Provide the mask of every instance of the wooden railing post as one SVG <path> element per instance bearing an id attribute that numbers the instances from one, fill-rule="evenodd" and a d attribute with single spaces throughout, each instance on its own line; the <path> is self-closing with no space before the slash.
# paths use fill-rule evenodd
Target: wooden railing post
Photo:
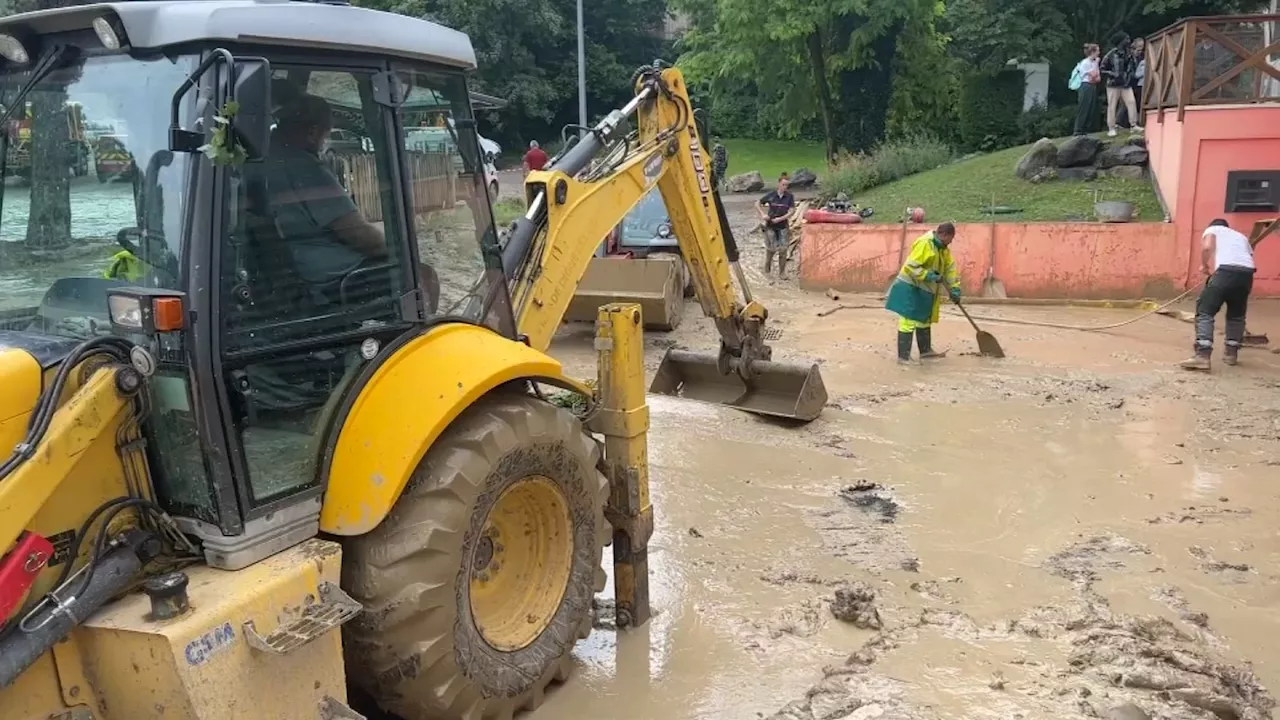
<path id="1" fill-rule="evenodd" d="M 1187 104 L 1190 102 L 1194 80 L 1195 60 L 1195 47 L 1198 25 L 1198 21 L 1193 18 L 1187 21 L 1183 39 L 1183 51 L 1181 80 L 1178 89 L 1178 120 L 1183 122 Z"/>

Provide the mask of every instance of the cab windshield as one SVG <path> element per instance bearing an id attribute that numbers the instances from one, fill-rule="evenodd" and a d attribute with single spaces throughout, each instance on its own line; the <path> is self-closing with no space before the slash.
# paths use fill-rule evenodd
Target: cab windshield
<path id="1" fill-rule="evenodd" d="M 79 339 L 110 333 L 106 301 L 107 288 L 124 285 L 179 289 L 184 181 L 192 156 L 167 151 L 170 98 L 196 64 L 191 57 L 141 59 L 122 54 L 91 56 L 75 54 L 77 59 L 60 65 L 37 82 L 0 132 L 2 178 L 0 216 L 0 329 L 37 332 Z M 30 67 L 0 71 L 0 105 L 7 109 L 31 75 Z"/>

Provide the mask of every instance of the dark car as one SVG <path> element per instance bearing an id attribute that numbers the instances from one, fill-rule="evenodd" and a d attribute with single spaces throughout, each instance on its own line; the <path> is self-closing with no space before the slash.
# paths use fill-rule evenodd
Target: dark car
<path id="1" fill-rule="evenodd" d="M 649 191 L 610 234 L 608 244 L 609 254 L 627 254 L 641 259 L 657 254 L 681 255 L 678 241 L 674 234 L 667 209 L 659 190 L 655 187 Z M 690 298 L 693 294 L 692 279 L 686 264 L 681 262 L 683 277 L 684 295 Z"/>
<path id="2" fill-rule="evenodd" d="M 679 245 L 674 235 L 667 210 L 658 189 L 654 188 L 648 192 L 638 204 L 627 215 L 614 232 L 617 251 L 630 253 L 641 259 L 651 253 L 669 253 L 680 254 Z"/>

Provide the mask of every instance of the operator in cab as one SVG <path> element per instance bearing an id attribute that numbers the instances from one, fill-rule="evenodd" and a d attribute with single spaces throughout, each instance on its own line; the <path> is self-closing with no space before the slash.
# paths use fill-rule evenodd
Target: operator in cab
<path id="1" fill-rule="evenodd" d="M 913 335 L 917 343 L 922 361 L 945 357 L 945 352 L 935 352 L 931 342 L 931 327 L 939 321 L 942 297 L 949 297 L 953 303 L 960 300 L 961 292 L 957 268 L 949 248 L 956 234 L 953 223 L 943 223 L 934 230 L 916 239 L 905 262 L 891 287 L 886 300 L 886 309 L 900 316 L 897 339 L 898 363 L 905 364 L 910 363 Z"/>
<path id="2" fill-rule="evenodd" d="M 1238 353 L 1245 337 L 1247 308 L 1256 269 L 1252 246 L 1248 237 L 1230 227 L 1226 219 L 1214 219 L 1203 233 L 1201 248 L 1201 270 L 1208 278 L 1196 304 L 1194 355 L 1180 365 L 1183 369 L 1206 372 L 1210 370 L 1214 337 L 1215 317 L 1225 304 L 1226 309 L 1225 346 L 1223 362 L 1231 367 L 1238 363 Z"/>
<path id="3" fill-rule="evenodd" d="M 383 229 L 366 220 L 333 173 L 321 159 L 327 147 L 332 127 L 332 111 L 325 99 L 301 93 L 277 112 L 277 123 L 264 169 L 271 206 L 281 235 L 289 245 L 289 252 L 302 279 L 318 288 L 336 285 L 345 276 L 365 263 L 386 260 L 388 251 Z M 435 272 L 429 266 L 421 265 L 420 275 L 431 311 L 438 305 L 439 285 Z"/>

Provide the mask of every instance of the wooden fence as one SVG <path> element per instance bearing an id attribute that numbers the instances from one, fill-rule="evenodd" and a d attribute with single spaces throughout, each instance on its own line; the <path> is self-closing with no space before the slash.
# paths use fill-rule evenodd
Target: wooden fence
<path id="1" fill-rule="evenodd" d="M 453 155 L 446 153 L 407 153 L 407 164 L 413 191 L 412 214 L 419 215 L 436 210 L 452 209 L 459 199 L 459 179 Z M 350 194 L 361 213 L 370 222 L 381 222 L 384 218 L 384 208 L 375 155 L 371 153 L 341 154 L 330 160 L 333 170 Z"/>
<path id="2" fill-rule="evenodd" d="M 1161 122 L 1166 110 L 1176 109 L 1178 120 L 1183 119 L 1187 106 L 1273 102 L 1280 102 L 1280 14 L 1259 14 L 1253 15 L 1188 18 L 1159 32 L 1147 39 L 1143 108 L 1148 111 L 1156 111 Z"/>

